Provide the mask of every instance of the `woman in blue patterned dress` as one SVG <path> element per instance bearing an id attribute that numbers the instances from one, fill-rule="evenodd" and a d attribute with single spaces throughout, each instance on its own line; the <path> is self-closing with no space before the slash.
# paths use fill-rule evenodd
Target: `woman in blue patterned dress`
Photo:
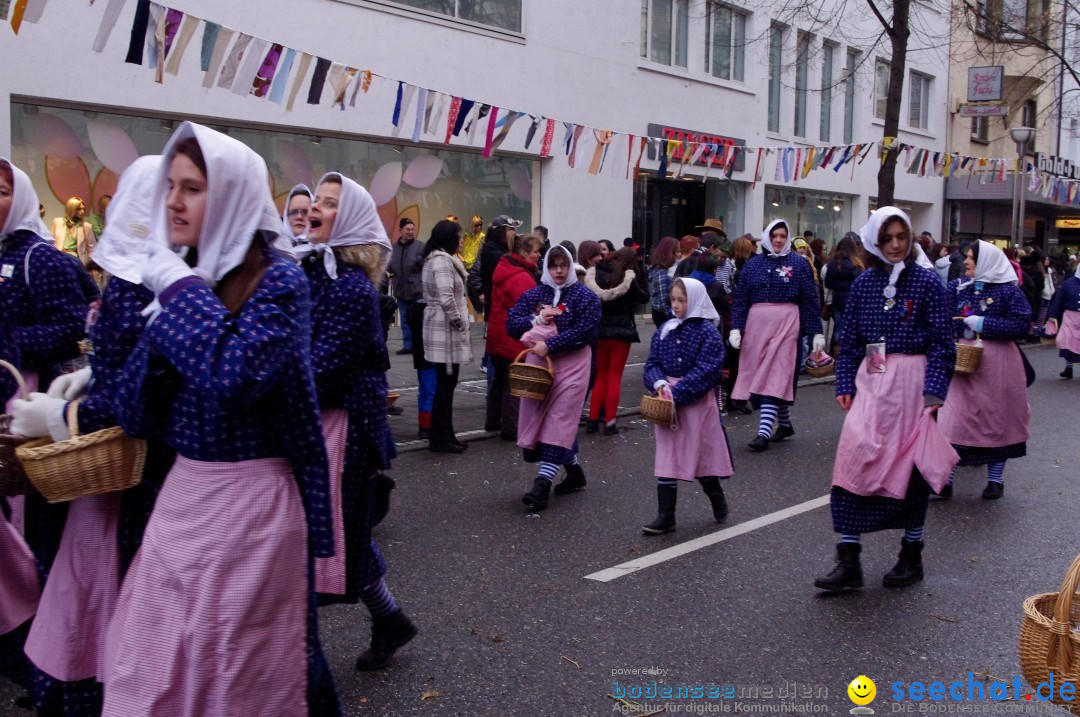
<path id="1" fill-rule="evenodd" d="M 119 380 L 114 409 L 119 423 L 130 435 L 159 435 L 179 454 L 160 491 L 140 548 L 125 579 L 107 637 L 104 661 L 105 717 L 248 714 L 337 714 L 336 696 L 319 691 L 329 677 L 308 667 L 308 658 L 321 655 L 311 611 L 311 559 L 333 555 L 327 466 L 310 357 L 310 318 L 307 283 L 301 269 L 272 254 L 269 247 L 280 228 L 264 161 L 244 144 L 204 127 L 185 121 L 166 145 L 162 170 L 155 183 L 154 247 L 142 265 L 141 284 L 154 293 L 161 309 L 141 337 Z M 172 248 L 184 247 L 197 264 L 191 268 Z"/>

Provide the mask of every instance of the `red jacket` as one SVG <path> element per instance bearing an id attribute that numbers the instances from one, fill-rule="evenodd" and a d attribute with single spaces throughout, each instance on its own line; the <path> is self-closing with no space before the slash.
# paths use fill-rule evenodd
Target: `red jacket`
<path id="1" fill-rule="evenodd" d="M 514 306 L 521 295 L 538 284 L 535 276 L 536 266 L 517 254 L 507 254 L 501 258 L 494 271 L 492 279 L 491 302 L 491 310 L 488 323 L 487 350 L 489 354 L 512 360 L 526 348 L 521 342 L 509 336 L 507 330 L 508 311 Z"/>

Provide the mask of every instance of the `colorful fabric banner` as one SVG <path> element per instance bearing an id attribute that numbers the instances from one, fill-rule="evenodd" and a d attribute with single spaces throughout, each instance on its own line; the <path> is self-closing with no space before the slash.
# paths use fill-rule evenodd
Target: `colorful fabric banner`
<path id="1" fill-rule="evenodd" d="M 235 94 L 245 96 L 251 93 L 255 79 L 270 47 L 270 41 L 255 38 L 249 44 L 242 57 L 236 72 L 236 76 L 230 90 Z"/>
<path id="2" fill-rule="evenodd" d="M 457 121 L 463 101 L 461 97 L 452 97 L 450 105 L 446 130 L 444 144 L 449 144 L 454 130 L 457 125 Z"/>
<path id="3" fill-rule="evenodd" d="M 103 51 L 112 32 L 116 25 L 126 0 L 108 0 L 99 25 L 92 47 L 93 51 L 99 53 Z M 7 14 L 6 7 L 9 0 L 2 0 L 3 7 L 0 7 L 0 20 L 6 20 Z"/>
<path id="4" fill-rule="evenodd" d="M 138 0 L 129 42 L 129 47 L 125 62 L 131 64 L 141 65 L 143 61 L 143 47 L 150 20 L 150 0 Z M 12 23 L 17 35 L 14 17 Z M 14 9 L 19 10 L 18 3 Z M 25 2 L 21 0 L 23 6 L 25 7 Z"/>
<path id="5" fill-rule="evenodd" d="M 178 75 L 180 64 L 200 23 L 200 19 L 191 15 L 185 15 L 170 52 L 168 54 L 168 60 L 165 67 L 165 72 L 174 76 Z"/>
<path id="6" fill-rule="evenodd" d="M 498 113 L 498 107 L 491 107 L 490 115 L 486 132 L 485 143 L 482 155 L 485 158 L 490 158 L 492 151 L 492 147 Z"/>
<path id="7" fill-rule="evenodd" d="M 551 152 L 551 148 L 554 136 L 555 126 L 555 120 L 551 119 L 547 119 L 541 150 L 540 157 L 543 158 L 550 156 Z"/>
<path id="8" fill-rule="evenodd" d="M 289 95 L 286 105 L 286 111 L 292 111 L 297 97 L 302 87 L 312 60 L 313 56 L 307 53 L 303 53 L 301 57 Z"/>
<path id="9" fill-rule="evenodd" d="M 297 52 L 295 49 L 289 48 L 286 52 L 283 60 L 281 60 L 278 70 L 274 73 L 274 77 L 271 84 L 269 92 L 269 100 L 277 104 L 281 104 L 283 100 L 289 77 Z"/>
<path id="10" fill-rule="evenodd" d="M 415 116 L 414 125 L 411 140 L 415 143 L 419 142 L 423 126 L 423 122 L 427 111 L 427 104 L 428 90 L 420 87 L 417 98 L 417 108 Z"/>
<path id="11" fill-rule="evenodd" d="M 320 104 L 323 91 L 328 73 L 332 63 L 329 59 L 318 57 L 316 62 L 308 92 L 307 100 L 307 104 L 316 105 Z"/>
<path id="12" fill-rule="evenodd" d="M 225 58 L 225 54 L 235 34 L 233 30 L 226 28 L 220 28 L 215 37 L 215 41 L 207 71 L 204 73 L 203 88 L 211 88 L 219 74 L 220 68 Z"/>
<path id="13" fill-rule="evenodd" d="M 265 97 L 270 91 L 284 47 L 280 44 L 273 44 L 261 62 L 251 86 L 251 93 L 258 98 Z"/>

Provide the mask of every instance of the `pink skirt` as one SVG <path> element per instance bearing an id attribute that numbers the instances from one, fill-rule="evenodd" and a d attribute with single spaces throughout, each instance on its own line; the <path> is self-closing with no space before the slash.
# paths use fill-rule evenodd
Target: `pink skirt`
<path id="1" fill-rule="evenodd" d="M 888 354 L 886 373 L 869 373 L 864 359 L 857 372 L 855 397 L 844 423 L 837 449 L 832 484 L 860 496 L 881 496 L 901 500 L 906 496 L 913 469 L 917 468 L 934 491 L 939 493 L 960 458 L 942 434 L 930 410 L 924 407 L 923 390 L 925 379 L 926 357 L 922 355 Z"/>
<path id="2" fill-rule="evenodd" d="M 577 438 L 578 425 L 588 389 L 589 376 L 591 367 L 591 348 L 586 346 L 579 349 L 552 357 L 554 372 L 553 384 L 544 400 L 522 398 L 520 403 L 517 446 L 531 450 L 541 443 L 568 449 L 572 448 Z M 557 328 L 552 324 L 533 327 L 521 337 L 522 342 L 529 346 L 557 335 Z M 524 357 L 528 363 L 547 366 L 546 361 L 530 352 Z"/>
<path id="3" fill-rule="evenodd" d="M 120 562 L 117 533 L 120 514 L 121 496 L 119 492 L 77 499 L 71 503 L 59 549 L 42 594 L 37 614 L 26 642 L 25 653 L 36 666 L 51 677 L 64 681 L 77 681 L 98 676 L 102 667 L 107 629 L 115 607 L 119 589 Z"/>
<path id="4" fill-rule="evenodd" d="M 939 423 L 942 433 L 951 444 L 971 447 L 992 448 L 1007 446 L 1027 441 L 1029 437 L 1030 408 L 1028 401 L 1023 362 L 1017 346 L 1011 341 L 984 340 L 982 356 L 979 367 L 974 374 L 955 374 L 950 384 L 947 399 L 939 414 Z M 968 345 L 974 341 L 964 340 Z"/>
<path id="5" fill-rule="evenodd" d="M 142 544 L 125 579 L 107 638 L 104 675 L 105 691 L 104 717 L 306 716 L 307 532 L 303 507 L 289 461 L 280 457 L 231 463 L 209 463 L 178 457 L 159 495 Z"/>
<path id="6" fill-rule="evenodd" d="M 734 473 L 714 390 L 692 404 L 677 408 L 678 429 L 673 431 L 669 426 L 654 425 L 656 449 L 654 464 L 655 477 L 693 481 L 697 477 L 713 476 L 728 477 Z M 673 387 L 680 379 L 668 377 L 669 382 Z"/>
<path id="7" fill-rule="evenodd" d="M 315 580 L 316 592 L 334 595 L 344 595 L 346 591 L 345 532 L 342 505 L 342 485 L 348 424 L 348 412 L 344 409 L 337 408 L 322 410 L 322 424 L 328 459 L 330 482 L 330 493 L 335 554 L 328 558 L 316 558 L 315 563 Z"/>
<path id="8" fill-rule="evenodd" d="M 797 357 L 800 320 L 798 305 L 791 303 L 754 303 L 750 309 L 741 346 L 738 375 L 731 397 L 735 400 L 747 400 L 751 394 L 778 398 L 789 402 L 794 399 L 794 383 Z"/>
<path id="9" fill-rule="evenodd" d="M 40 592 L 40 585 L 34 558 L 29 548 L 16 528 L 0 513 L 0 635 L 10 632 L 18 627 L 34 616 L 37 609 Z"/>
<path id="10" fill-rule="evenodd" d="M 1076 311 L 1064 310 L 1062 321 L 1056 339 L 1056 345 L 1059 350 L 1067 350 L 1080 355 L 1080 311 Z"/>

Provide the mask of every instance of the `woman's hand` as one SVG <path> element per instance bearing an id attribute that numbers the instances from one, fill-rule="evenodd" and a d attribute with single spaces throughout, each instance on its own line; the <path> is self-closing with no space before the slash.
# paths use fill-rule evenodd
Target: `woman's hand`
<path id="1" fill-rule="evenodd" d="M 546 342 L 541 341 L 534 344 L 530 349 L 533 353 L 542 358 L 547 356 L 549 352 L 549 348 Z"/>
<path id="2" fill-rule="evenodd" d="M 668 400 L 673 400 L 673 396 L 671 388 L 669 384 L 665 384 L 660 386 L 658 390 L 658 396 L 663 399 Z"/>
<path id="3" fill-rule="evenodd" d="M 846 394 L 835 397 L 839 406 L 843 411 L 847 411 L 851 408 L 853 399 L 852 395 Z"/>
<path id="4" fill-rule="evenodd" d="M 1044 335 L 1049 337 L 1057 335 L 1059 328 L 1057 319 L 1052 318 L 1048 320 L 1044 328 Z"/>

